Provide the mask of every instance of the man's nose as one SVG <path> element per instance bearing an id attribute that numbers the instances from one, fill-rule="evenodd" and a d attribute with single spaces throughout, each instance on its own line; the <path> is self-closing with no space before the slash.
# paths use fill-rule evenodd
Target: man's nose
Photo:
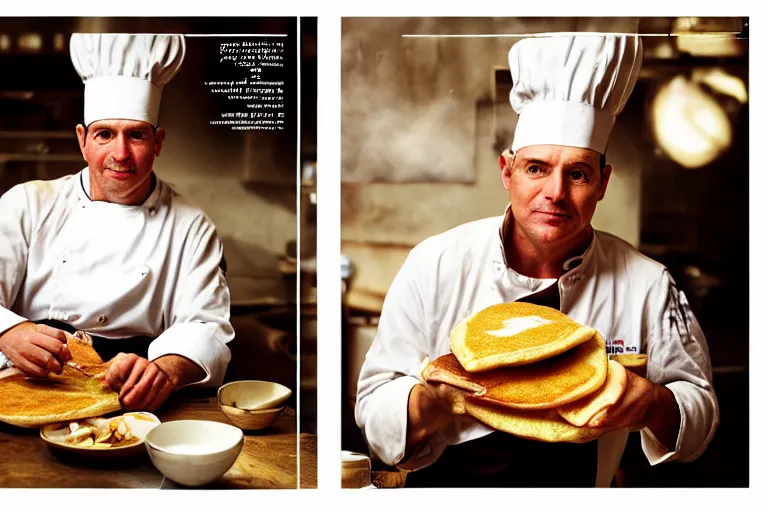
<path id="1" fill-rule="evenodd" d="M 112 156 L 114 160 L 122 162 L 127 160 L 131 157 L 128 138 L 122 134 L 118 134 L 113 141 Z"/>
<path id="2" fill-rule="evenodd" d="M 567 185 L 564 178 L 564 173 L 560 172 L 552 172 L 546 179 L 544 190 L 545 197 L 549 200 L 553 202 L 561 201 L 566 198 L 567 190 Z"/>

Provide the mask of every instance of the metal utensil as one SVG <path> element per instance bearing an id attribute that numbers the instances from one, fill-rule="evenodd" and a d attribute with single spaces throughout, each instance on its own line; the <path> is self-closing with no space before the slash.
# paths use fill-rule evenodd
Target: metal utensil
<path id="1" fill-rule="evenodd" d="M 66 366 L 72 367 L 85 375 L 90 377 L 90 375 L 83 369 L 77 364 L 71 361 L 66 362 Z"/>

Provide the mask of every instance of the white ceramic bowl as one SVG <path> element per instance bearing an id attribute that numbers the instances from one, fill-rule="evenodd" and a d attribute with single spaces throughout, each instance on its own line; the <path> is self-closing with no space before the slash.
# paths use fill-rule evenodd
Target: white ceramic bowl
<path id="1" fill-rule="evenodd" d="M 285 409 L 285 405 L 275 408 L 254 410 L 250 411 L 231 407 L 223 404 L 219 404 L 222 411 L 230 420 L 234 424 L 244 430 L 255 431 L 264 429 L 269 427 L 276 421 L 280 414 Z"/>
<path id="2" fill-rule="evenodd" d="M 234 464 L 244 444 L 244 434 L 239 428 L 220 422 L 197 420 L 181 420 L 163 423 L 152 430 L 145 439 L 145 445 L 154 466 L 167 478 L 179 484 L 187 486 L 200 486 L 217 480 Z"/>
<path id="3" fill-rule="evenodd" d="M 217 394 L 218 404 L 245 410 L 257 410 L 277 408 L 290 397 L 292 393 L 291 389 L 278 383 L 265 381 L 249 380 L 230 382 L 220 387 Z"/>
<path id="4" fill-rule="evenodd" d="M 342 453 L 342 488 L 366 488 L 372 485 L 371 476 L 371 461 L 369 457 L 363 454 L 344 450 Z"/>

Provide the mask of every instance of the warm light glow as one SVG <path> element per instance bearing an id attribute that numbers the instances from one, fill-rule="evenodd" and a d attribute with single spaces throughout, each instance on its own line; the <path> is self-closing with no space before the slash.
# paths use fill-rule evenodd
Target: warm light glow
<path id="1" fill-rule="evenodd" d="M 39 51 L 42 49 L 43 43 L 42 37 L 36 33 L 27 33 L 19 36 L 18 45 L 19 49 L 25 51 Z"/>
<path id="2" fill-rule="evenodd" d="M 748 97 L 746 87 L 743 81 L 738 77 L 729 74 L 718 68 L 708 69 L 695 69 L 692 76 L 693 81 L 706 84 L 711 88 L 721 94 L 725 94 L 734 98 L 744 105 L 747 101 Z"/>
<path id="3" fill-rule="evenodd" d="M 54 34 L 53 44 L 55 52 L 56 51 L 63 51 L 66 49 L 65 46 L 65 41 L 64 34 L 63 34 L 58 33 Z"/>
<path id="4" fill-rule="evenodd" d="M 692 35 L 680 35 L 677 39 L 677 47 L 680 52 L 687 53 L 693 56 L 712 57 L 734 57 L 741 56 L 743 52 L 742 47 L 734 36 L 722 34 L 696 34 Z"/>
<path id="5" fill-rule="evenodd" d="M 697 85 L 681 76 L 664 85 L 654 99 L 652 106 L 653 125 L 657 142 L 670 157 L 687 168 L 696 168 L 710 163 L 731 144 L 732 133 L 729 119 L 720 105 Z"/>
<path id="6" fill-rule="evenodd" d="M 4 51 L 6 52 L 10 50 L 11 45 L 11 41 L 10 37 L 6 34 L 0 34 L 0 51 Z"/>

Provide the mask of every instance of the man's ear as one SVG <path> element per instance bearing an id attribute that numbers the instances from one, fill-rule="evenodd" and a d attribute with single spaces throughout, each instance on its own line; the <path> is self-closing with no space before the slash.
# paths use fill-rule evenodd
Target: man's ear
<path id="1" fill-rule="evenodd" d="M 76 127 L 76 133 L 81 153 L 85 160 L 85 153 L 86 133 L 85 126 L 79 123 Z"/>
<path id="2" fill-rule="evenodd" d="M 161 127 L 157 127 L 155 135 L 156 140 L 155 142 L 156 146 L 155 151 L 155 157 L 159 157 L 166 134 L 165 130 Z"/>
<path id="3" fill-rule="evenodd" d="M 605 194 L 612 171 L 612 167 L 607 163 L 601 173 L 601 189 L 600 194 L 598 200 L 602 200 Z"/>
<path id="4" fill-rule="evenodd" d="M 505 190 L 509 190 L 511 175 L 511 167 L 509 164 L 507 159 L 504 154 L 501 154 L 498 161 L 501 173 L 502 182 L 504 186 Z"/>

